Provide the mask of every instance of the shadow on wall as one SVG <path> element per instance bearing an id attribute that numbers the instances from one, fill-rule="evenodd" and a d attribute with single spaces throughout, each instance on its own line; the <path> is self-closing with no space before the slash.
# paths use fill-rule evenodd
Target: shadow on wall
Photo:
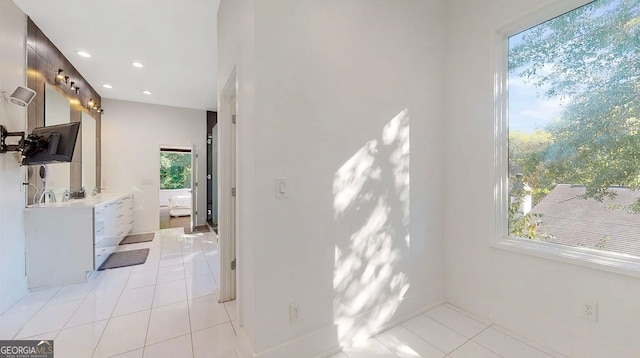
<path id="1" fill-rule="evenodd" d="M 341 345 L 367 338 L 391 320 L 410 286 L 408 276 L 397 266 L 403 256 L 407 254 L 411 244 L 409 231 L 410 211 L 409 201 L 410 195 L 410 130 L 408 109 L 403 109 L 382 130 L 381 138 L 370 140 L 345 163 L 334 175 L 333 189 L 335 221 L 350 223 L 352 233 L 350 239 L 336 243 L 333 286 L 334 290 L 334 322 L 338 327 L 338 338 Z"/>

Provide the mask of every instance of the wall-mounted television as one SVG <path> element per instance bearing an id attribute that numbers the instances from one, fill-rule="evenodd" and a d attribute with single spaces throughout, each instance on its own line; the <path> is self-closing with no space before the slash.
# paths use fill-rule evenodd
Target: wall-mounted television
<path id="1" fill-rule="evenodd" d="M 35 128 L 24 140 L 22 154 L 23 158 L 22 165 L 30 165 L 72 161 L 74 151 L 80 126 L 80 122 L 62 124 Z"/>

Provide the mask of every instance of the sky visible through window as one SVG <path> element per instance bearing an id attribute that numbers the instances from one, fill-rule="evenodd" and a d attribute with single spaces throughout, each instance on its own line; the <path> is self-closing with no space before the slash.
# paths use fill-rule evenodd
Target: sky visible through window
<path id="1" fill-rule="evenodd" d="M 564 104 L 562 100 L 555 98 L 545 98 L 539 94 L 546 92 L 548 86 L 537 87 L 521 78 L 517 71 L 509 73 L 508 81 L 509 95 L 509 131 L 520 131 L 528 133 L 532 133 L 537 130 L 542 130 L 555 119 L 559 117 L 562 111 Z M 522 33 L 509 38 L 509 50 L 522 43 Z"/>
<path id="2" fill-rule="evenodd" d="M 597 0 L 510 37 L 508 41 L 509 76 L 508 81 L 509 163 L 509 232 L 512 236 L 640 256 L 640 229 L 637 224 L 640 205 L 640 65 L 640 0 Z"/>
<path id="3" fill-rule="evenodd" d="M 509 130 L 531 133 L 537 130 L 543 130 L 550 124 L 560 116 L 565 106 L 569 103 L 569 99 L 551 98 L 545 98 L 542 94 L 549 89 L 548 85 L 543 85 L 539 87 L 527 81 L 521 76 L 519 71 L 511 71 L 508 76 L 509 100 Z M 508 38 L 508 47 L 510 52 L 517 46 L 523 44 L 523 35 L 532 29 L 529 29 Z M 600 16 L 607 11 L 617 8 L 623 0 L 609 1 L 606 5 L 596 9 L 593 13 L 594 17 Z M 640 3 L 640 0 L 625 0 L 628 2 L 633 2 Z M 591 3 L 605 3 L 598 0 Z M 550 74 L 548 73 L 543 70 L 543 74 Z"/>

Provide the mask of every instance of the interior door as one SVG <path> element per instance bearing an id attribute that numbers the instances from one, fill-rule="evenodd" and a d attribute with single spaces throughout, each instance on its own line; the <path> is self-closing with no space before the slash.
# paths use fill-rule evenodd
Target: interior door
<path id="1" fill-rule="evenodd" d="M 235 96 L 231 99 L 232 105 L 231 111 L 232 115 L 231 134 L 230 142 L 231 146 L 231 182 L 232 190 L 230 219 L 230 236 L 229 241 L 234 264 L 233 263 L 230 275 L 230 299 L 236 299 L 236 217 L 236 200 L 237 196 L 236 181 L 236 104 Z"/>
<path id="2" fill-rule="evenodd" d="M 218 225 L 220 260 L 220 279 L 218 287 L 218 294 L 219 302 L 224 302 L 236 299 L 237 279 L 240 280 L 242 276 L 239 270 L 240 265 L 236 259 L 236 244 L 238 233 L 237 221 L 240 202 L 238 198 L 242 196 L 242 188 L 237 188 L 237 159 L 236 150 L 237 146 L 236 129 L 242 118 L 236 119 L 236 82 L 234 73 L 229 79 L 221 94 L 221 99 L 218 125 L 219 129 L 218 133 L 219 157 L 217 174 L 218 178 Z M 242 317 L 239 308 L 238 316 L 239 324 L 242 325 Z M 241 301 L 237 306 L 241 306 Z"/>
<path id="3" fill-rule="evenodd" d="M 191 153 L 191 217 L 190 224 L 191 232 L 193 232 L 197 226 L 198 214 L 197 208 L 198 200 L 197 201 L 198 195 L 198 155 L 196 146 L 192 144 Z"/>

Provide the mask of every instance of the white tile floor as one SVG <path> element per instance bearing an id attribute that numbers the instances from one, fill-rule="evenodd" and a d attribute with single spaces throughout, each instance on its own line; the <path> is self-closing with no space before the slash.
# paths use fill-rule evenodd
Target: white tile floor
<path id="1" fill-rule="evenodd" d="M 54 339 L 56 358 L 111 357 L 130 358 L 153 357 L 216 357 L 237 358 L 234 346 L 236 307 L 235 302 L 219 304 L 215 295 L 216 283 L 212 272 L 218 269 L 218 254 L 213 233 L 184 235 L 181 228 L 158 231 L 153 242 L 120 246 L 123 251 L 147 247 L 151 249 L 146 263 L 138 266 L 102 271 L 85 283 L 32 292 L 0 316 L 0 339 Z M 530 344 L 495 325 L 475 319 L 451 306 L 444 304 L 374 337 L 335 354 L 330 358 L 374 358 L 395 357 L 410 358 L 427 357 L 477 358 L 514 357 L 561 357 L 555 353 Z"/>
<path id="2" fill-rule="evenodd" d="M 231 322 L 235 314 L 235 304 L 221 304 L 217 302 L 215 281 L 212 268 L 217 269 L 218 255 L 213 233 L 187 235 L 179 228 L 158 231 L 153 242 L 119 246 L 120 250 L 151 248 L 146 264 L 131 267 L 101 271 L 85 283 L 32 292 L 0 316 L 0 339 L 54 339 L 56 358 L 111 357 L 235 357 L 234 332 Z"/>
<path id="3" fill-rule="evenodd" d="M 418 357 L 429 358 L 441 358 L 445 357 L 458 358 L 540 358 L 563 357 L 543 347 L 529 343 L 498 326 L 473 318 L 452 306 L 445 304 L 428 311 L 353 347 L 347 348 L 329 358 L 414 358 Z"/>

